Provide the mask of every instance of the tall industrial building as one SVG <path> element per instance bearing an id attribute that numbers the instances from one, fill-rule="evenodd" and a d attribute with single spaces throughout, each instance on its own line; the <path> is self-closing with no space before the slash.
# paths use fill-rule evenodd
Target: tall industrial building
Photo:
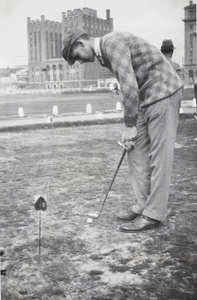
<path id="1" fill-rule="evenodd" d="M 77 61 L 73 66 L 69 66 L 65 60 L 61 57 L 62 43 L 65 32 L 70 29 L 76 27 L 82 27 L 89 34 L 95 37 L 99 37 L 113 31 L 113 20 L 110 16 L 110 10 L 106 9 L 106 19 L 97 18 L 97 11 L 89 8 L 68 10 L 67 13 L 63 12 L 62 15 L 62 22 L 58 22 L 46 20 L 42 14 L 41 19 L 34 21 L 27 17 L 28 52 L 29 82 L 30 86 L 37 88 L 55 88 L 78 87 L 82 87 L 97 81 L 99 79 L 103 80 L 112 76 L 112 75 L 108 69 L 101 67 L 96 59 L 94 63 L 88 64 L 79 64 Z"/>
<path id="2" fill-rule="evenodd" d="M 185 24 L 185 57 L 184 61 L 185 77 L 185 83 L 188 84 L 192 84 L 197 76 L 197 38 L 196 17 L 196 4 L 193 4 L 193 1 L 189 1 L 189 5 L 185 7 L 184 6 L 185 14 L 185 19 L 184 17 L 183 21 Z"/>

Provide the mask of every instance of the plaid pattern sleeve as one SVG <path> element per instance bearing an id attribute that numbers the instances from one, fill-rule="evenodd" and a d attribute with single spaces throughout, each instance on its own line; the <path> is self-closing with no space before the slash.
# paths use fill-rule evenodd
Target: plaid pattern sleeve
<path id="1" fill-rule="evenodd" d="M 130 127 L 135 126 L 137 118 L 139 106 L 144 107 L 169 96 L 175 92 L 183 86 L 183 83 L 178 76 L 170 64 L 166 62 L 164 57 L 159 50 L 144 40 L 129 33 L 121 33 L 113 32 L 103 37 L 103 50 L 105 57 L 111 64 L 112 70 L 120 84 L 123 97 L 124 115 L 125 125 Z"/>

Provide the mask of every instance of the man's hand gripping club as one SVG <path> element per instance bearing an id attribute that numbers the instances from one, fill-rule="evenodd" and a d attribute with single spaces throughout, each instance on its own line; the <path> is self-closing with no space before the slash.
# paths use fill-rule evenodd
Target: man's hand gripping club
<path id="1" fill-rule="evenodd" d="M 132 149 L 135 145 L 135 143 L 137 136 L 137 130 L 136 126 L 132 126 L 134 127 L 125 127 L 122 137 L 122 140 L 121 141 L 124 149 L 126 149 L 128 151 Z"/>

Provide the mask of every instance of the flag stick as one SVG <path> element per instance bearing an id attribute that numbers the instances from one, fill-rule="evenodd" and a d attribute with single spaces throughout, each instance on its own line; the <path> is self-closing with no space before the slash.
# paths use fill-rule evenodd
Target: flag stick
<path id="1" fill-rule="evenodd" d="M 41 255 L 41 211 L 40 209 L 39 220 L 39 255 Z"/>

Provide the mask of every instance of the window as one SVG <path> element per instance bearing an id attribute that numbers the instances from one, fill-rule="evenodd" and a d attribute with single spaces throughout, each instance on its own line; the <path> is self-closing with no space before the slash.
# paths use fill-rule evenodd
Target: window
<path id="1" fill-rule="evenodd" d="M 190 11 L 189 14 L 189 18 L 192 19 L 193 19 L 193 11 Z"/>
<path id="2" fill-rule="evenodd" d="M 37 34 L 38 33 L 34 32 L 34 39 L 35 53 L 35 61 L 37 61 Z"/>
<path id="3" fill-rule="evenodd" d="M 55 32 L 55 57 L 58 57 L 58 47 L 57 36 L 57 32 Z"/>
<path id="4" fill-rule="evenodd" d="M 49 51 L 48 38 L 48 32 L 46 32 L 46 54 L 47 60 L 49 57 Z"/>
<path id="5" fill-rule="evenodd" d="M 193 34 L 190 34 L 189 40 L 190 42 L 190 49 L 194 48 L 193 47 Z"/>
<path id="6" fill-rule="evenodd" d="M 71 16 L 69 19 L 69 24 L 70 22 L 69 27 L 72 28 L 73 26 L 73 20 Z"/>
<path id="7" fill-rule="evenodd" d="M 189 73 L 189 78 L 193 78 L 194 77 L 194 73 L 193 70 L 190 70 Z"/>
<path id="8" fill-rule="evenodd" d="M 63 79 L 63 70 L 62 65 L 59 65 L 59 78 L 61 82 Z"/>
<path id="9" fill-rule="evenodd" d="M 62 34 L 60 32 L 59 38 L 60 46 L 60 50 L 61 52 L 62 46 Z M 60 52 L 60 57 L 61 57 L 61 53 Z"/>
<path id="10" fill-rule="evenodd" d="M 50 81 L 50 68 L 51 67 L 47 66 L 46 79 L 48 81 Z"/>
<path id="11" fill-rule="evenodd" d="M 40 30 L 38 34 L 39 36 L 39 56 L 41 62 L 42 60 L 42 43 L 41 34 Z"/>
<path id="12" fill-rule="evenodd" d="M 55 57 L 54 56 L 53 49 L 53 34 L 51 31 L 50 36 L 50 38 L 51 42 L 50 40 L 51 44 L 51 58 Z"/>
<path id="13" fill-rule="evenodd" d="M 53 70 L 53 79 L 52 80 L 56 81 L 57 77 L 56 79 L 56 66 L 54 64 L 52 68 Z"/>

